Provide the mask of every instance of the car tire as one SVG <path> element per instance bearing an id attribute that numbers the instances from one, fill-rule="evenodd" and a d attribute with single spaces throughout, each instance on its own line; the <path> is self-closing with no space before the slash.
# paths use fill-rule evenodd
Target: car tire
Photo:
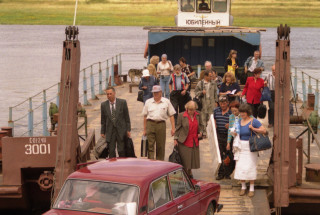
<path id="1" fill-rule="evenodd" d="M 212 203 L 210 203 L 207 210 L 206 215 L 214 215 L 214 208 Z"/>

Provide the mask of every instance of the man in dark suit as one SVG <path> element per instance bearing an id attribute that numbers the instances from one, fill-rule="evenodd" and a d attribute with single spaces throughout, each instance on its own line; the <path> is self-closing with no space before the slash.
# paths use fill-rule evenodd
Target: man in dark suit
<path id="1" fill-rule="evenodd" d="M 101 104 L 101 136 L 105 138 L 109 148 L 109 158 L 116 157 L 116 146 L 120 158 L 121 157 L 125 157 L 126 153 L 125 152 L 125 142 L 127 137 L 131 138 L 131 127 L 129 113 L 127 104 L 126 100 L 122 99 L 116 98 L 115 93 L 115 89 L 112 87 L 108 87 L 106 90 L 108 100 Z"/>

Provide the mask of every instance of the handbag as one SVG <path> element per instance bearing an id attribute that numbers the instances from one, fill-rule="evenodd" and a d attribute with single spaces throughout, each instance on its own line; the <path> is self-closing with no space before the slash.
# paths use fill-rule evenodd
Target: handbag
<path id="1" fill-rule="evenodd" d="M 147 157 L 148 155 L 148 141 L 146 136 L 142 136 L 141 143 L 141 157 Z"/>
<path id="2" fill-rule="evenodd" d="M 135 157 L 136 159 L 136 155 L 135 154 L 133 142 L 131 138 L 127 138 L 127 141 L 125 141 L 125 153 L 126 157 Z"/>
<path id="3" fill-rule="evenodd" d="M 178 147 L 176 145 L 173 149 L 173 151 L 169 157 L 169 162 L 177 163 L 178 164 L 182 165 L 182 160 L 180 155 L 178 151 Z"/>
<path id="4" fill-rule="evenodd" d="M 141 90 L 139 90 L 138 93 L 137 101 L 143 102 L 143 98 L 144 92 Z"/>
<path id="5" fill-rule="evenodd" d="M 197 110 L 200 111 L 202 110 L 202 99 L 203 95 L 201 96 L 202 95 L 198 96 L 197 96 L 193 98 L 193 101 L 196 102 L 197 106 L 198 106 Z M 202 85 L 201 89 L 203 90 L 204 86 L 204 82 L 202 80 L 201 82 L 201 87 Z"/>
<path id="6" fill-rule="evenodd" d="M 262 93 L 260 100 L 261 102 L 264 101 L 272 101 L 271 98 L 271 93 L 269 89 L 269 87 L 264 87 Z"/>
<path id="7" fill-rule="evenodd" d="M 250 151 L 252 152 L 256 152 L 266 150 L 272 148 L 271 143 L 269 138 L 268 135 L 262 134 L 261 134 L 254 132 L 257 135 L 252 136 L 252 132 L 251 130 L 251 135 L 249 139 Z M 252 120 L 251 123 L 252 125 Z"/>
<path id="8" fill-rule="evenodd" d="M 109 156 L 109 148 L 107 147 L 107 143 L 105 138 L 101 137 L 100 137 L 96 144 L 96 146 L 94 148 L 93 153 L 96 159 L 103 158 L 105 158 Z"/>
<path id="9" fill-rule="evenodd" d="M 262 103 L 260 103 L 260 104 L 257 111 L 258 111 L 258 117 L 264 119 L 266 116 L 267 110 L 266 105 L 265 105 Z"/>

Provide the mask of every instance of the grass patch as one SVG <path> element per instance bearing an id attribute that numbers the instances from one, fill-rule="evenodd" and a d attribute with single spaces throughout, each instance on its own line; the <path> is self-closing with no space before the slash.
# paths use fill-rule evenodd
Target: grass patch
<path id="1" fill-rule="evenodd" d="M 174 17 L 177 13 L 177 4 L 175 0 L 79 0 L 76 25 L 136 26 L 174 26 Z M 275 27 L 282 23 L 286 23 L 293 27 L 320 27 L 320 0 L 292 0 L 288 1 L 282 0 L 265 0 L 261 3 L 257 4 L 257 0 L 236 0 L 232 5 L 232 14 L 234 17 L 234 25 L 238 26 L 257 27 Z M 24 24 L 55 25 L 71 25 L 73 22 L 74 6 L 75 0 L 0 0 L 0 24 Z"/>

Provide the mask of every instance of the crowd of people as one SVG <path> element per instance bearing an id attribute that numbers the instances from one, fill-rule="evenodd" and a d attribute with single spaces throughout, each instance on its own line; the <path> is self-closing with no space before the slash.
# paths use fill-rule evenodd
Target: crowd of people
<path id="1" fill-rule="evenodd" d="M 242 92 L 239 85 L 237 52 L 232 49 L 226 61 L 224 75 L 222 79 L 213 68 L 210 61 L 204 62 L 205 70 L 201 72 L 199 78 L 183 57 L 179 59 L 179 64 L 173 66 L 166 54 L 161 55 L 161 60 L 156 67 L 151 64 L 144 71 L 138 88 L 143 91 L 143 135 L 147 137 L 148 143 L 148 159 L 164 160 L 166 144 L 166 120 L 170 118 L 171 128 L 171 134 L 174 138 L 174 145 L 178 150 L 182 160 L 182 164 L 187 174 L 192 178 L 192 169 L 200 169 L 199 141 L 207 136 L 206 129 L 210 115 L 213 114 L 215 120 L 220 153 L 223 161 L 218 171 L 216 180 L 231 179 L 231 175 L 234 171 L 234 178 L 240 180 L 242 184 L 240 195 L 245 195 L 246 191 L 245 180 L 250 180 L 250 187 L 248 196 L 254 196 L 254 180 L 256 179 L 257 153 L 250 152 L 248 139 L 258 133 L 264 133 L 268 132 L 257 119 L 257 109 L 260 103 L 262 89 L 266 86 L 273 87 L 274 83 L 274 73 L 270 75 L 264 80 L 260 77 L 264 67 L 259 51 L 255 51 L 253 57 L 249 57 L 244 66 L 244 71 L 247 76 L 245 85 Z M 106 89 L 108 100 L 101 104 L 101 135 L 106 138 L 110 152 L 109 157 L 116 157 L 115 149 L 117 148 L 119 156 L 123 156 L 123 138 L 131 136 L 131 127 L 127 104 L 125 100 L 115 98 L 115 90 L 112 86 Z M 273 126 L 273 109 L 273 104 L 271 100 L 269 114 L 269 123 Z M 194 91 L 194 98 L 191 97 L 191 83 L 200 78 Z M 274 94 L 274 87 L 272 89 Z"/>

